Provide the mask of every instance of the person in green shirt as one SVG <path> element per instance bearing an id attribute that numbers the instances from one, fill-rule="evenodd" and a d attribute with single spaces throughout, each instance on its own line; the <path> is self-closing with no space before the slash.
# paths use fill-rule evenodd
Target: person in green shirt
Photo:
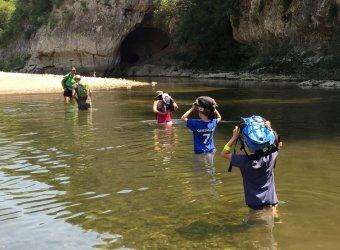
<path id="1" fill-rule="evenodd" d="M 76 73 L 76 68 L 74 67 L 72 67 L 71 72 L 70 72 L 64 76 L 61 82 L 61 84 L 63 88 L 64 92 L 63 91 L 64 98 L 66 103 L 68 103 L 72 97 L 72 93 L 73 85 L 75 84 L 75 80 L 74 77 Z"/>

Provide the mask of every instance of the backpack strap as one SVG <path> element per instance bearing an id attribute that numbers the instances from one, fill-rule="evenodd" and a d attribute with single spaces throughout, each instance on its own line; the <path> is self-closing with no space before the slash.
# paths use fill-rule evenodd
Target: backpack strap
<path id="1" fill-rule="evenodd" d="M 280 137 L 276 131 L 273 131 L 275 136 L 275 143 L 276 144 L 272 145 L 274 151 L 279 151 L 280 147 L 282 146 L 282 142 Z M 273 168 L 277 167 L 276 166 L 276 158 L 274 164 Z"/>
<path id="2" fill-rule="evenodd" d="M 247 156 L 248 158 L 249 156 L 245 148 L 245 146 L 244 141 L 240 138 L 242 137 L 238 137 L 235 144 L 233 154 L 236 154 L 236 147 L 239 140 L 241 144 L 240 150 L 243 150 Z M 228 172 L 231 172 L 232 168 L 232 161 L 230 161 L 229 168 L 228 167 Z"/>
<path id="3" fill-rule="evenodd" d="M 240 137 L 238 137 L 235 144 L 234 149 L 233 155 L 234 154 L 236 154 L 236 147 Z M 228 168 L 228 172 L 231 172 L 232 168 L 232 160 L 230 160 L 230 163 Z"/>

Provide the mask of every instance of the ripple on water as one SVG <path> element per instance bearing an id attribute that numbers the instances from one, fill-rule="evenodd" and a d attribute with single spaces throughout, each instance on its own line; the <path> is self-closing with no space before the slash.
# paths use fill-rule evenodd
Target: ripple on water
<path id="1" fill-rule="evenodd" d="M 117 194 L 125 194 L 133 192 L 133 190 L 129 189 L 124 189 L 122 190 L 117 192 Z"/>

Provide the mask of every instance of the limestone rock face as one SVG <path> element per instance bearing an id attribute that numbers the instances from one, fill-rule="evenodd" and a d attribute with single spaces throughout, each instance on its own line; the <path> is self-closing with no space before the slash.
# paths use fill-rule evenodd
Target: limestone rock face
<path id="1" fill-rule="evenodd" d="M 328 40 L 334 32 L 334 28 L 336 24 L 340 20 L 340 16 L 337 12 L 337 8 L 340 8 L 340 0 L 249 0 L 236 0 L 234 7 L 234 12 L 231 17 L 234 38 L 241 43 L 246 44 L 260 44 L 271 36 L 280 37 L 289 37 L 296 44 L 319 45 Z"/>
<path id="2" fill-rule="evenodd" d="M 24 70 L 27 71 L 42 71 L 57 72 L 69 70 L 72 65 L 76 66 L 81 71 L 90 71 L 94 70 L 103 72 L 112 70 L 119 60 L 119 48 L 123 40 L 134 28 L 140 24 L 150 8 L 150 0 L 92 0 L 80 1 L 68 0 L 63 5 L 53 10 L 50 24 L 40 28 L 31 41 L 30 46 L 30 58 Z"/>

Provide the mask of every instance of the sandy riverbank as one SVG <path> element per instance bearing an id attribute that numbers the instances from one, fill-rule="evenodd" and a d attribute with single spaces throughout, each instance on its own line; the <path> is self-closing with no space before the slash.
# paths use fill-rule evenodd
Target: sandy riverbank
<path id="1" fill-rule="evenodd" d="M 39 74 L 13 73 L 4 72 L 0 72 L 0 94 L 18 94 L 41 93 L 55 93 L 62 92 L 61 82 L 63 75 Z M 81 81 L 87 82 L 92 90 L 105 90 L 121 88 L 130 88 L 136 86 L 148 85 L 151 83 L 134 81 L 124 79 L 92 77 L 83 77 Z"/>

